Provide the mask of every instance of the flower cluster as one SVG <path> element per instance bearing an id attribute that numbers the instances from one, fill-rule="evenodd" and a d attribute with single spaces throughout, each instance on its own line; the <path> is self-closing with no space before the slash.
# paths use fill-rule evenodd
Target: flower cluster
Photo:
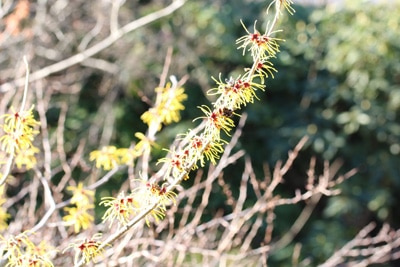
<path id="1" fill-rule="evenodd" d="M 219 79 L 214 79 L 217 86 L 209 90 L 208 94 L 217 97 L 212 108 L 205 105 L 198 107 L 205 114 L 197 119 L 203 119 L 205 124 L 203 132 L 197 135 L 187 135 L 186 145 L 182 147 L 169 150 L 169 156 L 158 161 L 169 165 L 164 177 L 167 181 L 175 180 L 177 184 L 181 180 L 186 178 L 189 171 L 196 168 L 199 160 L 201 166 L 205 164 L 205 159 L 214 164 L 224 150 L 224 146 L 227 142 L 221 137 L 221 131 L 229 136 L 231 131 L 235 126 L 233 115 L 239 116 L 236 111 L 257 99 L 257 91 L 265 89 L 265 79 L 269 77 L 273 77 L 276 70 L 270 61 L 279 51 L 279 42 L 284 40 L 274 37 L 278 31 L 274 30 L 275 25 L 281 11 L 282 7 L 293 13 L 290 1 L 277 0 L 273 2 L 276 9 L 276 16 L 272 23 L 269 22 L 264 33 L 256 29 L 256 24 L 254 24 L 254 29 L 252 33 L 242 24 L 247 34 L 237 40 L 238 48 L 243 50 L 243 54 L 250 52 L 253 60 L 253 64 L 251 68 L 244 68 L 244 74 L 236 78 L 231 77 L 223 79 L 220 74 Z"/>
<path id="2" fill-rule="evenodd" d="M 156 221 L 165 217 L 166 206 L 170 205 L 175 203 L 175 198 L 176 194 L 172 191 L 168 191 L 165 184 L 160 186 L 156 183 L 142 180 L 138 180 L 138 186 L 129 195 L 125 195 L 122 191 L 116 198 L 112 197 L 104 197 L 100 203 L 100 205 L 104 205 L 107 209 L 103 216 L 103 222 L 109 222 L 110 228 L 114 221 L 118 221 L 118 226 L 123 226 L 127 224 L 132 217 L 149 208 L 154 207 L 145 218 L 147 225 L 150 223 L 150 218 L 152 218 Z"/>
<path id="3" fill-rule="evenodd" d="M 15 157 L 15 161 L 18 167 L 26 166 L 27 170 L 36 165 L 35 155 L 40 151 L 31 143 L 39 132 L 39 131 L 35 129 L 40 123 L 35 120 L 33 113 L 33 105 L 29 110 L 23 111 L 17 111 L 11 106 L 11 113 L 3 115 L 4 120 L 4 124 L 0 125 L 0 127 L 4 133 L 0 138 L 0 150 L 7 154 L 8 156 Z"/>
<path id="4" fill-rule="evenodd" d="M 87 229 L 91 224 L 94 220 L 93 216 L 89 212 L 95 207 L 92 203 L 94 195 L 94 192 L 83 188 L 83 184 L 81 182 L 76 186 L 68 186 L 67 188 L 73 195 L 71 199 L 71 204 L 75 206 L 71 207 L 65 207 L 64 210 L 67 214 L 62 218 L 66 225 L 73 225 L 75 234 L 77 233 L 82 229 Z"/>
<path id="5" fill-rule="evenodd" d="M 100 255 L 104 254 L 104 248 L 102 247 L 106 246 L 100 241 L 98 240 L 103 236 L 99 233 L 98 233 L 94 235 L 90 239 L 78 240 L 77 243 L 70 244 L 64 251 L 64 252 L 69 249 L 71 248 L 75 249 L 75 265 L 77 265 L 80 260 L 83 260 L 86 264 L 90 262 L 92 259 L 95 263 L 95 258 Z"/>
<path id="6" fill-rule="evenodd" d="M 11 109 L 12 113 L 3 115 L 4 119 L 4 124 L 0 126 L 4 130 L 5 135 L 0 138 L 1 146 L 1 150 L 5 151 L 10 154 L 14 154 L 19 152 L 19 151 L 28 149 L 33 147 L 32 142 L 34 136 L 38 134 L 38 131 L 33 128 L 39 124 L 34 118 L 32 111 L 33 109 L 33 105 L 28 111 L 16 112 L 12 106 Z"/>
<path id="7" fill-rule="evenodd" d="M 187 97 L 183 88 L 175 86 L 171 87 L 171 83 L 167 83 L 166 87 L 159 87 L 155 89 L 157 96 L 155 106 L 151 108 L 140 117 L 144 123 L 148 124 L 150 135 L 151 136 L 161 129 L 162 124 L 167 125 L 180 120 L 180 111 L 184 109 L 182 103 Z M 100 150 L 96 150 L 90 153 L 90 161 L 96 161 L 96 168 L 102 168 L 105 170 L 109 170 L 120 165 L 133 165 L 135 159 L 142 155 L 150 153 L 151 147 L 156 145 L 152 138 L 145 135 L 142 133 L 138 132 L 134 135 L 140 140 L 132 149 L 124 148 L 117 148 L 113 146 L 108 146 L 104 147 Z"/>
<path id="8" fill-rule="evenodd" d="M 158 162 L 167 164 L 167 169 L 164 176 L 165 180 L 181 179 L 185 180 L 189 178 L 188 174 L 190 171 L 198 168 L 198 162 L 200 162 L 200 166 L 204 167 L 206 159 L 212 163 L 215 164 L 223 150 L 223 145 L 227 142 L 220 138 L 219 137 L 219 131 L 215 123 L 210 125 L 210 129 L 206 130 L 201 134 L 192 136 L 190 133 L 186 135 L 186 139 L 188 139 L 188 143 L 184 148 L 177 150 L 169 150 L 169 157 L 161 158 Z M 212 134 L 212 130 L 216 134 L 218 134 L 218 138 L 214 138 L 211 140 L 206 136 Z"/>
<path id="9" fill-rule="evenodd" d="M 96 162 L 96 168 L 101 168 L 105 170 L 110 170 L 118 166 L 123 165 L 133 165 L 134 159 L 138 157 L 142 152 L 144 148 L 148 148 L 150 145 L 149 141 L 143 138 L 137 145 L 134 149 L 126 148 L 117 148 L 114 146 L 105 146 L 100 150 L 95 150 L 90 153 L 90 160 Z M 142 134 L 137 132 L 136 136 L 140 137 L 145 136 Z M 137 151 L 140 149 L 141 151 Z"/>
<path id="10" fill-rule="evenodd" d="M 114 146 L 105 146 L 100 150 L 95 150 L 90 153 L 90 160 L 96 162 L 96 168 L 101 168 L 105 170 L 110 170 L 116 167 L 123 165 L 133 166 L 135 159 L 142 155 L 151 151 L 151 146 L 156 146 L 155 142 L 152 141 L 142 133 L 138 132 L 134 134 L 140 141 L 132 148 L 117 148 Z"/>
<path id="11" fill-rule="evenodd" d="M 271 36 L 278 31 L 273 31 L 268 26 L 264 34 L 260 33 L 256 28 L 256 24 L 254 24 L 254 29 L 252 33 L 242 24 L 247 33 L 248 34 L 242 37 L 237 40 L 237 44 L 240 44 L 239 49 L 243 49 L 243 55 L 246 51 L 250 51 L 254 62 L 256 62 L 259 60 L 267 60 L 272 57 L 275 57 L 276 53 L 279 52 L 279 46 L 278 42 L 283 40 Z"/>
<path id="12" fill-rule="evenodd" d="M 7 251 L 8 257 L 8 262 L 5 267 L 24 267 L 28 266 L 37 267 L 51 267 L 55 266 L 51 262 L 49 253 L 55 249 L 46 245 L 47 242 L 43 241 L 37 246 L 29 239 L 28 234 L 30 234 L 25 232 L 15 236 L 11 236 L 7 239 L 0 235 L 0 242 L 3 251 Z"/>
<path id="13" fill-rule="evenodd" d="M 180 111 L 185 108 L 182 102 L 187 99 L 187 95 L 184 93 L 184 89 L 180 87 L 175 86 L 171 87 L 171 83 L 167 83 L 166 87 L 159 87 L 155 89 L 157 96 L 155 105 L 142 115 L 141 119 L 151 128 L 153 124 L 160 131 L 162 124 L 167 125 L 176 122 L 180 121 Z"/>
<path id="14" fill-rule="evenodd" d="M 116 221 L 121 225 L 125 225 L 129 220 L 132 216 L 132 215 L 137 213 L 137 208 L 140 206 L 136 202 L 132 195 L 125 196 L 124 192 L 120 192 L 117 198 L 111 197 L 103 197 L 99 205 L 104 205 L 107 209 L 102 218 L 104 223 L 105 222 L 109 221 L 110 227 Z"/>
<path id="15" fill-rule="evenodd" d="M 0 167 L 3 167 L 3 173 L 0 173 L 0 204 L 4 204 L 5 200 L 4 198 L 5 190 L 4 186 L 14 162 L 18 168 L 24 167 L 28 170 L 34 167 L 37 162 L 35 154 L 39 153 L 39 149 L 32 144 L 33 139 L 39 132 L 36 128 L 40 123 L 35 120 L 33 113 L 33 106 L 28 110 L 23 110 L 17 111 L 11 106 L 11 113 L 0 116 L 5 120 L 0 126 L 1 131 L 0 136 Z M 0 206 L 0 229 L 6 228 L 7 224 L 7 221 L 11 216 Z"/>

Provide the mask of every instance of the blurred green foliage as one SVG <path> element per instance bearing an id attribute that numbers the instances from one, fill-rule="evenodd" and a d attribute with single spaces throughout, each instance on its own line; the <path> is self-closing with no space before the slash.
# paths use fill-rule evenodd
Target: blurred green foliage
<path id="1" fill-rule="evenodd" d="M 400 223 L 396 207 L 399 202 L 398 194 L 400 178 L 400 121 L 399 117 L 400 71 L 400 46 L 399 31 L 400 19 L 397 15 L 400 10 L 400 5 L 388 4 L 384 5 L 364 4 L 351 4 L 338 9 L 305 9 L 298 6 L 296 15 L 288 19 L 282 25 L 286 42 L 283 46 L 276 65 L 279 73 L 271 84 L 262 104 L 269 107 L 250 108 L 249 113 L 256 112 L 255 116 L 250 116 L 248 139 L 260 141 L 253 146 L 259 148 L 264 143 L 265 158 L 272 162 L 283 157 L 288 147 L 305 134 L 310 135 L 312 139 L 308 152 L 320 154 L 320 159 L 343 159 L 344 169 L 359 168 L 358 174 L 342 185 L 342 195 L 329 198 L 320 211 L 321 218 L 311 224 L 305 237 L 308 241 L 306 248 L 314 251 L 310 255 L 329 254 L 370 220 L 387 221 L 396 226 Z M 325 240 L 320 244 L 316 245 L 320 239 Z"/>

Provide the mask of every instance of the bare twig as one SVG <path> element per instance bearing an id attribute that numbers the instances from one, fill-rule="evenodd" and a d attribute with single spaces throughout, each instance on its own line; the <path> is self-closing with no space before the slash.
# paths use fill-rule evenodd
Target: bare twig
<path id="1" fill-rule="evenodd" d="M 143 17 L 131 22 L 115 31 L 109 36 L 93 46 L 75 55 L 32 73 L 29 80 L 30 82 L 45 78 L 52 74 L 68 68 L 74 65 L 78 64 L 100 52 L 107 48 L 113 44 L 128 33 L 157 20 L 161 18 L 169 15 L 181 7 L 187 1 L 183 0 L 176 0 L 166 7 Z M 13 82 L 11 82 L 0 85 L 0 93 L 6 92 L 20 86 L 24 83 L 25 79 L 21 78 Z"/>

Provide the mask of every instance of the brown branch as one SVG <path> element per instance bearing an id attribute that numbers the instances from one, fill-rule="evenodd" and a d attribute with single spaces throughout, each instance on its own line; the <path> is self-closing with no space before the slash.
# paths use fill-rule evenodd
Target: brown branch
<path id="1" fill-rule="evenodd" d="M 168 6 L 164 8 L 131 22 L 119 29 L 112 32 L 109 36 L 93 46 L 75 55 L 34 72 L 30 76 L 30 82 L 45 78 L 52 74 L 63 70 L 80 63 L 109 47 L 128 33 L 166 16 L 171 14 L 182 6 L 187 0 L 175 0 Z M 16 87 L 22 86 L 24 83 L 24 78 L 20 78 L 12 82 L 11 82 L 0 85 L 0 93 L 6 92 Z"/>

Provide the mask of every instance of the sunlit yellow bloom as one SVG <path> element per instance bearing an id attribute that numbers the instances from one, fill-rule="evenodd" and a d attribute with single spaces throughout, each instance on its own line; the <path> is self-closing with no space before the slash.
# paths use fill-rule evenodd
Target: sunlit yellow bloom
<path id="1" fill-rule="evenodd" d="M 25 128 L 25 130 L 32 128 L 40 124 L 39 122 L 34 119 L 34 116 L 32 112 L 34 107 L 33 105 L 29 110 L 20 112 L 16 112 L 14 108 L 12 106 L 11 109 L 11 113 L 2 115 L 5 119 L 4 120 L 5 125 L 11 130 L 15 130 L 21 128 L 19 127 Z"/>
<path id="2" fill-rule="evenodd" d="M 152 182 L 144 181 L 140 180 L 141 184 L 136 188 L 133 191 L 130 195 L 137 200 L 137 203 L 140 210 L 144 210 L 148 208 L 152 207 L 151 211 L 145 216 L 145 221 L 148 227 L 150 224 L 150 219 L 153 219 L 156 224 L 165 217 L 166 205 L 175 204 L 175 198 L 176 194 L 173 192 L 167 192 L 165 186 L 161 187 L 157 184 Z"/>
<path id="3" fill-rule="evenodd" d="M 222 110 L 225 108 L 231 110 L 240 109 L 244 104 L 244 106 L 248 103 L 253 103 L 255 98 L 258 99 L 256 92 L 258 90 L 264 90 L 264 85 L 259 83 L 254 82 L 253 78 L 257 76 L 249 77 L 247 73 L 246 76 L 240 77 L 233 79 L 232 77 L 224 82 L 221 79 L 221 77 L 217 80 L 213 78 L 217 83 L 217 87 L 209 90 L 208 93 L 209 95 L 213 95 L 217 94 L 222 96 L 214 103 L 214 107 L 218 107 Z M 229 118 L 226 113 L 220 114 Z"/>
<path id="4" fill-rule="evenodd" d="M 90 161 L 96 161 L 96 167 L 98 168 L 102 168 L 105 170 L 110 170 L 118 166 L 119 159 L 117 151 L 117 148 L 114 146 L 105 146 L 100 150 L 96 150 L 91 152 L 90 155 Z"/>
<path id="5" fill-rule="evenodd" d="M 4 119 L 4 124 L 0 126 L 4 130 L 4 135 L 0 137 L 0 149 L 8 153 L 14 155 L 22 151 L 30 148 L 35 135 L 39 133 L 34 127 L 40 124 L 35 120 L 32 112 L 33 106 L 29 110 L 21 112 L 16 112 L 12 106 L 10 111 L 13 113 L 3 115 Z"/>
<path id="6" fill-rule="evenodd" d="M 140 206 L 144 207 L 152 205 L 158 203 L 162 210 L 166 210 L 166 206 L 168 206 L 176 203 L 175 197 L 178 195 L 172 191 L 167 191 L 166 184 L 164 184 L 161 186 L 154 182 L 139 180 L 141 184 L 133 190 L 131 194 L 137 201 Z"/>
<path id="7" fill-rule="evenodd" d="M 24 165 L 27 170 L 28 170 L 36 166 L 37 162 L 35 154 L 39 153 L 39 149 L 37 147 L 33 146 L 25 150 L 22 150 L 16 155 L 15 160 L 16 165 L 18 168 L 22 168 Z"/>
<path id="8" fill-rule="evenodd" d="M 28 149 L 32 144 L 31 141 L 33 140 L 28 137 L 23 135 L 20 135 L 16 133 L 8 132 L 5 129 L 5 134 L 2 136 L 0 138 L 1 149 L 9 154 L 15 154 L 22 150 Z"/>
<path id="9" fill-rule="evenodd" d="M 116 153 L 119 159 L 119 164 L 124 165 L 132 166 L 134 165 L 134 161 L 138 156 L 139 154 L 132 148 L 121 148 L 117 149 Z"/>
<path id="10" fill-rule="evenodd" d="M 8 263 L 4 266 L 7 267 L 54 267 L 54 266 L 50 260 L 46 257 L 34 254 L 33 255 L 29 254 L 23 254 L 17 257 L 12 257 L 8 259 Z"/>
<path id="11" fill-rule="evenodd" d="M 24 250 L 27 249 L 29 250 L 34 249 L 35 246 L 29 238 L 27 234 L 27 232 L 22 232 L 24 233 L 21 233 L 16 236 L 11 236 L 7 239 L 0 235 L 0 243 L 3 243 L 6 250 L 10 252 L 10 255 L 21 255 Z"/>
<path id="12" fill-rule="evenodd" d="M 278 31 L 269 32 L 268 26 L 265 34 L 261 34 L 256 28 L 256 25 L 254 25 L 254 32 L 251 34 L 242 22 L 243 27 L 248 34 L 237 39 L 236 43 L 240 45 L 237 49 L 243 49 L 243 55 L 246 51 L 250 51 L 254 61 L 261 60 L 267 60 L 271 57 L 275 57 L 276 53 L 279 52 L 279 46 L 278 42 L 284 40 L 277 38 L 271 36 Z"/>
<path id="13" fill-rule="evenodd" d="M 255 70 L 258 75 L 257 76 L 261 79 L 261 83 L 264 84 L 264 79 L 269 77 L 270 75 L 273 79 L 274 77 L 274 72 L 278 72 L 277 71 L 273 66 L 273 64 L 269 61 L 261 61 L 261 60 L 257 63 L 256 68 L 256 70 Z M 246 74 L 245 76 L 247 76 Z"/>
<path id="14" fill-rule="evenodd" d="M 140 117 L 143 122 L 150 126 L 153 122 L 153 124 L 157 124 L 157 130 L 160 130 L 162 126 L 162 123 L 160 118 L 159 109 L 152 107 L 154 108 L 151 108 L 147 111 L 142 114 L 141 117 Z"/>
<path id="15" fill-rule="evenodd" d="M 102 168 L 105 170 L 109 170 L 118 166 L 119 165 L 126 165 L 133 166 L 135 159 L 140 156 L 146 151 L 150 151 L 152 145 L 157 145 L 151 141 L 143 134 L 138 132 L 134 134 L 140 141 L 132 148 L 117 148 L 113 146 L 108 146 L 104 147 L 100 150 L 92 151 L 90 154 L 90 161 L 96 160 L 96 168 Z"/>
<path id="16" fill-rule="evenodd" d="M 139 156 L 146 152 L 147 153 L 151 151 L 151 146 L 156 147 L 157 145 L 155 142 L 146 137 L 143 133 L 139 132 L 137 132 L 133 135 L 140 140 L 139 141 L 135 146 L 134 149 L 135 153 Z"/>
<path id="17" fill-rule="evenodd" d="M 4 249 L 8 251 L 8 263 L 4 266 L 11 267 L 26 267 L 30 266 L 35 267 L 53 267 L 53 265 L 49 258 L 50 254 L 55 252 L 54 248 L 48 245 L 47 242 L 42 242 L 37 246 L 30 240 L 26 231 L 16 236 L 11 236 L 7 239 L 1 236 L 0 237 L 0 243 L 3 243 Z"/>
<path id="18" fill-rule="evenodd" d="M 74 229 L 74 232 L 77 233 L 82 229 L 88 229 L 91 224 L 94 220 L 94 218 L 88 211 L 89 209 L 93 209 L 95 207 L 92 205 L 85 205 L 87 206 L 66 207 L 65 206 L 64 211 L 68 214 L 63 217 L 63 221 L 64 221 L 66 225 L 73 225 Z"/>
<path id="19" fill-rule="evenodd" d="M 224 150 L 223 145 L 223 143 L 215 141 L 214 141 L 207 143 L 207 146 L 204 151 L 204 155 L 206 158 L 208 160 L 213 164 L 215 165 L 217 160 L 220 156 Z"/>
<path id="20" fill-rule="evenodd" d="M 75 263 L 76 265 L 79 261 L 80 256 L 84 261 L 86 264 L 93 260 L 93 262 L 96 262 L 95 259 L 98 256 L 104 254 L 103 243 L 97 240 L 103 236 L 99 233 L 98 233 L 94 235 L 90 239 L 78 240 L 80 242 L 69 244 L 69 246 L 62 252 L 64 252 L 70 248 L 76 249 L 75 250 Z M 106 246 L 111 246 L 108 244 L 106 244 Z"/>
<path id="21" fill-rule="evenodd" d="M 62 218 L 66 225 L 74 225 L 74 232 L 77 233 L 82 229 L 87 229 L 91 224 L 94 220 L 94 217 L 88 212 L 95 207 L 91 203 L 94 195 L 93 191 L 83 188 L 83 183 L 81 182 L 76 186 L 68 186 L 67 189 L 68 191 L 72 192 L 71 204 L 76 205 L 73 207 L 65 207 L 64 210 L 67 214 Z"/>
<path id="22" fill-rule="evenodd" d="M 147 226 L 150 227 L 150 221 L 151 217 L 153 219 L 155 223 L 159 223 L 160 221 L 160 220 L 164 219 L 165 215 L 165 210 L 161 209 L 160 210 L 160 206 L 158 206 L 156 207 L 150 211 L 148 215 L 144 218 Z"/>
<path id="23" fill-rule="evenodd" d="M 182 105 L 182 102 L 187 99 L 187 95 L 184 92 L 184 88 L 177 88 L 171 89 L 171 85 L 172 84 L 168 83 L 165 88 L 157 88 L 155 92 L 161 92 L 161 97 L 162 101 L 158 108 L 161 114 L 161 121 L 166 125 L 170 124 L 173 122 L 178 122 L 180 119 L 180 111 L 185 109 L 184 105 Z"/>
<path id="24" fill-rule="evenodd" d="M 165 173 L 165 179 L 167 179 L 171 176 L 175 178 L 179 178 L 182 173 L 186 173 L 188 170 L 189 165 L 191 161 L 189 157 L 193 156 L 188 153 L 188 150 L 180 151 L 179 152 L 174 150 L 170 151 L 168 152 L 170 152 L 168 157 L 163 158 L 159 159 L 158 163 L 163 163 L 161 162 L 167 163 L 168 167 Z"/>
<path id="25" fill-rule="evenodd" d="M 198 168 L 197 163 L 198 160 L 200 160 L 200 164 L 203 168 L 205 163 L 204 161 L 204 157 L 203 156 L 204 150 L 207 145 L 208 140 L 205 138 L 203 134 L 199 135 L 197 135 L 192 137 L 189 143 L 188 147 L 189 151 L 188 154 L 191 155 L 196 162 L 194 166 L 193 165 L 193 169 L 197 169 Z"/>
<path id="26" fill-rule="evenodd" d="M 192 169 L 196 169 L 198 167 L 197 163 L 199 160 L 201 166 L 205 166 L 205 158 L 215 164 L 216 164 L 216 160 L 219 158 L 219 154 L 223 152 L 223 144 L 226 142 L 220 138 L 220 130 L 224 130 L 228 135 L 231 128 L 234 127 L 234 122 L 230 117 L 235 113 L 227 108 L 222 108 L 212 111 L 208 106 L 202 106 L 200 107 L 206 115 L 207 123 L 204 132 L 200 135 L 191 136 L 187 134 L 187 146 L 177 151 L 173 150 L 169 152 L 169 156 L 161 159 L 158 161 L 167 164 L 167 168 L 165 172 L 165 181 L 172 177 L 175 179 L 179 179 L 187 177 L 187 173 Z"/>
<path id="27" fill-rule="evenodd" d="M 183 104 L 182 106 L 182 102 L 187 99 L 187 95 L 184 92 L 184 88 L 171 88 L 171 83 L 168 83 L 165 88 L 160 87 L 156 88 L 157 96 L 155 106 L 151 108 L 141 116 L 142 121 L 150 126 L 153 123 L 158 123 L 158 130 L 162 129 L 161 128 L 161 123 L 167 125 L 180 120 L 180 111 L 185 109 Z"/>
<path id="28" fill-rule="evenodd" d="M 92 190 L 84 189 L 83 187 L 83 183 L 81 182 L 79 182 L 77 186 L 68 186 L 67 189 L 68 191 L 72 192 L 71 204 L 74 204 L 78 206 L 85 206 L 90 205 L 94 196 L 94 192 Z"/>
<path id="29" fill-rule="evenodd" d="M 131 196 L 125 196 L 124 192 L 121 192 L 117 198 L 109 197 L 104 197 L 100 203 L 100 205 L 103 205 L 108 208 L 104 214 L 102 218 L 103 222 L 109 221 L 111 227 L 115 220 L 120 225 L 124 225 L 128 222 L 132 215 L 136 214 L 139 206 L 135 199 Z"/>
<path id="30" fill-rule="evenodd" d="M 14 131 L 10 130 L 7 126 L 3 125 L 4 135 L 0 137 L 0 145 L 1 143 L 0 149 L 8 153 L 9 154 L 16 154 L 20 152 L 21 151 L 26 150 L 33 146 L 32 143 L 34 136 L 39 132 L 29 128 L 24 130 L 20 129 L 15 129 Z"/>
<path id="31" fill-rule="evenodd" d="M 225 115 L 223 111 L 223 109 L 212 110 L 207 106 L 203 105 L 199 107 L 204 113 L 206 115 L 207 123 L 205 130 L 205 136 L 209 136 L 212 138 L 221 139 L 219 138 L 220 134 L 221 129 L 222 130 L 228 135 L 232 128 L 235 126 L 233 120 Z"/>

